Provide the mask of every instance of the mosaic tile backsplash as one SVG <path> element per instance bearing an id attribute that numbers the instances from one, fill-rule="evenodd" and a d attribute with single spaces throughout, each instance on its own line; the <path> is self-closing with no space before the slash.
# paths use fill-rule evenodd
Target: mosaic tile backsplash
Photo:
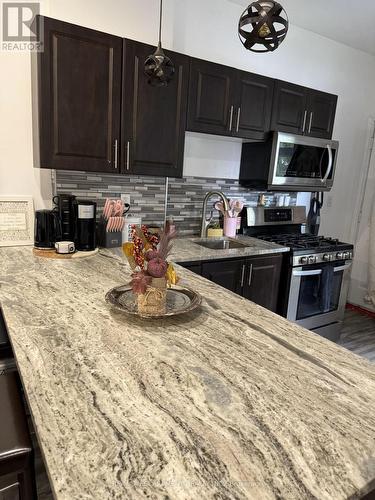
<path id="1" fill-rule="evenodd" d="M 100 214 L 104 204 L 105 198 L 120 198 L 121 194 L 130 194 L 131 214 L 141 216 L 144 224 L 160 225 L 164 224 L 166 182 L 164 178 L 147 176 L 99 174 L 83 172 L 56 171 L 56 192 L 72 194 L 81 199 L 90 199 L 96 201 L 98 205 L 98 214 Z M 200 221 L 204 196 L 208 191 L 215 190 L 222 191 L 230 199 L 240 199 L 247 205 L 256 205 L 260 192 L 247 189 L 240 186 L 238 180 L 204 178 L 200 177 L 168 178 L 167 217 L 173 217 L 180 235 L 198 235 L 200 231 Z M 266 205 L 275 205 L 277 195 L 286 194 L 290 195 L 290 205 L 296 205 L 297 193 L 265 193 Z M 211 199 L 207 213 L 207 218 L 215 202 L 215 198 Z M 214 218 L 218 213 L 214 211 Z"/>

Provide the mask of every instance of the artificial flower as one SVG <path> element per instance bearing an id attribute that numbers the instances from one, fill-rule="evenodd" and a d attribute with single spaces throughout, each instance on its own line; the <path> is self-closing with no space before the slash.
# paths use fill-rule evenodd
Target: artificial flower
<path id="1" fill-rule="evenodd" d="M 122 248 L 123 252 L 127 259 L 130 266 L 133 270 L 135 269 L 137 264 L 136 263 L 134 259 L 134 244 L 130 242 L 125 242 L 127 243 L 123 243 Z"/>
<path id="2" fill-rule="evenodd" d="M 174 285 L 178 283 L 179 279 L 175 270 L 172 264 L 169 264 L 167 269 L 166 276 L 167 281 L 169 286 Z"/>
<path id="3" fill-rule="evenodd" d="M 143 271 L 138 271 L 140 272 L 133 273 L 132 276 L 132 280 L 130 283 L 130 287 L 131 285 L 132 289 L 135 294 L 143 294 L 146 292 L 147 288 L 151 283 L 152 279 L 152 277 L 148 275 Z"/>

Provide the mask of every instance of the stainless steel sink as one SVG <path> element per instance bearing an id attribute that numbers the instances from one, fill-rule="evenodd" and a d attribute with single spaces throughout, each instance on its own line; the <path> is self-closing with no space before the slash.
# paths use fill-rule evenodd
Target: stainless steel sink
<path id="1" fill-rule="evenodd" d="M 250 245 L 231 238 L 216 238 L 218 239 L 210 238 L 206 238 L 208 239 L 202 238 L 204 239 L 198 239 L 193 242 L 208 249 L 219 250 L 235 249 L 248 247 L 252 245 Z"/>

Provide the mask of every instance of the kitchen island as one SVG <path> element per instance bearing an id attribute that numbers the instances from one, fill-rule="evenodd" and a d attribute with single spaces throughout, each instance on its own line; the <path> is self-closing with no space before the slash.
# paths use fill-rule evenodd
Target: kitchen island
<path id="1" fill-rule="evenodd" d="M 153 321 L 129 317 L 110 309 L 103 299 L 109 288 L 129 282 L 130 268 L 115 252 L 104 251 L 90 258 L 66 261 L 35 258 L 30 247 L 0 249 L 0 301 L 55 497 L 59 500 L 168 498 L 175 499 L 225 498 L 248 499 L 338 499 L 357 498 L 375 488 L 375 367 L 346 350 L 182 268 L 178 268 L 182 283 L 198 291 L 203 297 L 202 308 L 184 316 Z"/>

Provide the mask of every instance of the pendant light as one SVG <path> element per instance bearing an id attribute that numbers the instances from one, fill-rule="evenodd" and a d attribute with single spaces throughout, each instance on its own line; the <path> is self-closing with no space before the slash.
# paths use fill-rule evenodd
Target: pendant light
<path id="1" fill-rule="evenodd" d="M 275 1 L 266 1 L 258 0 L 250 4 L 240 17 L 238 29 L 240 39 L 245 48 L 254 52 L 267 52 L 276 50 L 285 38 L 287 33 L 289 24 L 287 14 L 281 5 Z"/>
<path id="2" fill-rule="evenodd" d="M 145 59 L 144 68 L 145 73 L 148 77 L 148 83 L 151 85 L 156 87 L 167 86 L 171 80 L 175 72 L 175 68 L 173 63 L 170 58 L 166 56 L 161 45 L 162 17 L 162 0 L 160 0 L 160 8 L 159 31 L 159 39 L 156 51 Z"/>

